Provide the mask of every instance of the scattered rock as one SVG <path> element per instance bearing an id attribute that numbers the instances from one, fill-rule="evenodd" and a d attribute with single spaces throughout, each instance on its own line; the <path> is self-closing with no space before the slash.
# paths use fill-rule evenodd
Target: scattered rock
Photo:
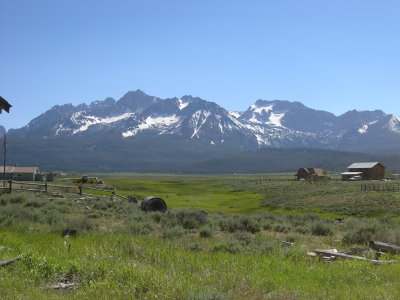
<path id="1" fill-rule="evenodd" d="M 126 198 L 128 198 L 128 202 L 133 203 L 138 203 L 138 201 L 137 197 L 133 196 L 134 195 L 130 195 Z"/>
<path id="2" fill-rule="evenodd" d="M 294 245 L 294 243 L 286 241 L 281 241 L 281 246 L 284 247 L 293 247 Z"/>

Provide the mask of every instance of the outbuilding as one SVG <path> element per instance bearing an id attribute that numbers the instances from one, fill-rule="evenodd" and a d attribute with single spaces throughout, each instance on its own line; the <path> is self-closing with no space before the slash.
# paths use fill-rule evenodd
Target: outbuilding
<path id="1" fill-rule="evenodd" d="M 300 168 L 296 174 L 295 175 L 298 181 L 299 180 L 303 179 L 306 180 L 317 180 L 322 179 L 326 177 L 324 170 L 320 168 Z"/>
<path id="2" fill-rule="evenodd" d="M 354 163 L 347 167 L 349 172 L 345 172 L 341 174 L 342 176 L 342 180 L 348 180 L 356 176 L 360 176 L 364 180 L 380 180 L 384 179 L 385 175 L 385 168 L 381 163 L 377 162 L 362 162 L 358 163 Z"/>
<path id="3" fill-rule="evenodd" d="M 6 166 L 5 169 L 5 179 L 4 176 L 4 171 L 0 169 L 0 178 L 2 179 L 20 181 L 33 181 L 40 180 L 40 172 L 38 167 L 30 167 L 10 166 Z"/>

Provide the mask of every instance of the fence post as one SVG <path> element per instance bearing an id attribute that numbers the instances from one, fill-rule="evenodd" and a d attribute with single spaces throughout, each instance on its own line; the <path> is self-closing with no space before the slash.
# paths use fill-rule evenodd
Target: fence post
<path id="1" fill-rule="evenodd" d="M 82 186 L 79 186 L 79 193 L 81 196 L 82 192 Z"/>
<path id="2" fill-rule="evenodd" d="M 46 181 L 44 187 L 45 189 L 46 194 L 48 190 L 47 182 Z"/>
<path id="3" fill-rule="evenodd" d="M 12 189 L 12 180 L 9 180 L 9 192 L 11 195 Z"/>

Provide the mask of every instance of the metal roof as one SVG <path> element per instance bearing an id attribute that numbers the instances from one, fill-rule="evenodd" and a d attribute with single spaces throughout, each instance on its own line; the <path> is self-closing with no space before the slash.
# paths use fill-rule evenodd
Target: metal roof
<path id="1" fill-rule="evenodd" d="M 352 168 L 359 169 L 367 169 L 372 168 L 376 165 L 380 163 L 378 162 L 362 162 L 360 163 L 354 163 L 347 167 L 348 169 Z"/>
<path id="2" fill-rule="evenodd" d="M 6 166 L 6 173 L 34 173 L 38 171 L 38 167 L 28 167 L 10 166 Z M 0 173 L 2 173 L 4 169 L 2 168 L 5 168 L 0 166 Z"/>
<path id="3" fill-rule="evenodd" d="M 343 172 L 345 173 L 341 173 L 341 175 L 360 175 L 363 173 L 361 172 Z"/>

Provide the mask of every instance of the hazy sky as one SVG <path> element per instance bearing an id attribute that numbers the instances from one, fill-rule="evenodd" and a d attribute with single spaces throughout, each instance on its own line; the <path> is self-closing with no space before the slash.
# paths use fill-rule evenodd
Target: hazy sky
<path id="1" fill-rule="evenodd" d="M 298 101 L 312 108 L 330 111 L 338 115 L 350 109 L 367 110 L 381 109 L 388 113 L 400 114 L 400 1 L 336 0 L 244 0 L 120 1 L 56 0 L 44 1 L 0 0 L 0 94 L 14 106 L 9 114 L 0 114 L 0 123 L 8 129 L 24 126 L 33 118 L 55 105 L 68 103 L 79 104 L 111 97 L 118 99 L 129 90 L 141 89 L 148 94 L 164 98 L 190 94 L 216 103 L 230 110 L 244 110 L 258 99 L 278 99 Z"/>

